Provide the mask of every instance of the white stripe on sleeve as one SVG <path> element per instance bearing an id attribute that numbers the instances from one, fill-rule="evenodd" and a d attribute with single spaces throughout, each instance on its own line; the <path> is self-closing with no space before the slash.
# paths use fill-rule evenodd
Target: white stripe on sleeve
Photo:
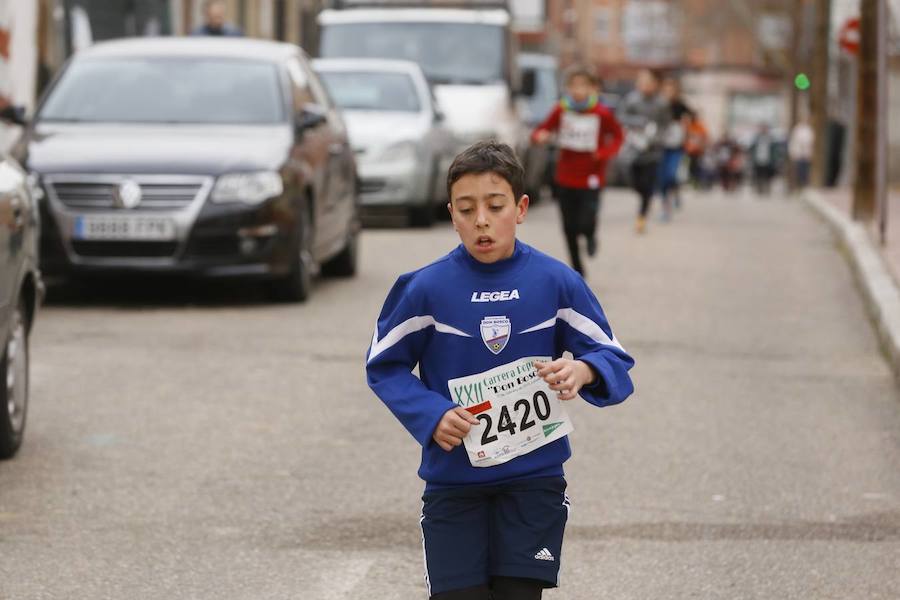
<path id="1" fill-rule="evenodd" d="M 378 355 L 400 342 L 403 338 L 412 333 L 434 326 L 437 332 L 455 335 L 462 337 L 471 337 L 470 335 L 443 323 L 438 322 L 430 315 L 425 315 L 410 318 L 391 329 L 380 341 L 378 338 L 377 323 L 376 325 L 371 348 L 367 362 L 371 362 Z"/>
<path id="2" fill-rule="evenodd" d="M 601 344 L 615 347 L 624 352 L 624 349 L 615 337 L 610 338 L 596 322 L 571 308 L 567 308 L 558 310 L 556 316 L 530 328 L 524 330 L 520 332 L 522 334 L 529 333 L 553 327 L 558 319 L 567 323 L 577 331 L 588 337 L 594 341 Z"/>

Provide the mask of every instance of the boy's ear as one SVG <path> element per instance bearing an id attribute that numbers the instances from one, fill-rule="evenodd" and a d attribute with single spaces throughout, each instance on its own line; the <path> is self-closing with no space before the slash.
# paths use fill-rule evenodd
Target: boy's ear
<path id="1" fill-rule="evenodd" d="M 451 219 L 451 223 L 452 223 L 455 231 L 458 231 L 455 221 L 453 218 L 454 214 L 453 213 L 452 204 L 449 200 L 446 206 Z"/>
<path id="2" fill-rule="evenodd" d="M 523 194 L 517 202 L 516 206 L 517 210 L 516 223 L 521 224 L 524 222 L 530 202 L 528 195 Z"/>

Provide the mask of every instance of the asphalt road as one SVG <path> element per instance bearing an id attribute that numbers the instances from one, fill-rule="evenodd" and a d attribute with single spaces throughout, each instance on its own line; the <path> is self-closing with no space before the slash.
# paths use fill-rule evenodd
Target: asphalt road
<path id="1" fill-rule="evenodd" d="M 0 463 L 0 598 L 405 600 L 425 598 L 418 521 L 422 483 L 416 479 L 417 445 L 364 385 L 363 358 L 382 299 L 398 274 L 421 265 L 456 244 L 454 234 L 445 223 L 430 230 L 366 230 L 360 276 L 352 280 L 322 280 L 306 305 L 271 305 L 260 292 L 240 286 L 137 282 L 53 288 L 33 336 L 32 395 L 26 443 L 16 460 Z M 631 229 L 635 199 L 625 192 L 607 194 L 600 256 L 589 264 L 589 277 L 620 340 L 635 357 L 636 394 L 621 406 L 605 409 L 575 404 L 574 458 L 567 465 L 573 508 L 563 555 L 562 589 L 545 594 L 547 599 L 893 599 L 900 598 L 900 398 L 846 264 L 826 227 L 797 202 L 694 196 L 670 226 L 652 222 L 648 236 L 637 237 Z M 537 206 L 522 230 L 522 239 L 561 257 L 563 248 L 555 206 Z"/>

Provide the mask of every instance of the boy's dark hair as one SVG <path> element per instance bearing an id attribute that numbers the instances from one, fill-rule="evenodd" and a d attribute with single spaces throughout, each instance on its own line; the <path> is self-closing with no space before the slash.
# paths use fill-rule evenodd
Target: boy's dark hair
<path id="1" fill-rule="evenodd" d="M 664 76 L 663 72 L 660 69 L 648 67 L 644 67 L 642 70 L 648 73 L 655 81 L 658 84 L 662 83 Z"/>
<path id="2" fill-rule="evenodd" d="M 595 70 L 587 64 L 575 64 L 565 69 L 563 80 L 567 84 L 576 77 L 584 77 L 593 85 L 597 85 L 601 84 L 600 78 Z"/>
<path id="3" fill-rule="evenodd" d="M 510 146 L 495 140 L 483 140 L 472 145 L 456 156 L 448 171 L 447 182 L 448 198 L 451 198 L 451 189 L 453 184 L 465 175 L 492 172 L 503 178 L 510 184 L 516 203 L 524 193 L 524 169 Z"/>

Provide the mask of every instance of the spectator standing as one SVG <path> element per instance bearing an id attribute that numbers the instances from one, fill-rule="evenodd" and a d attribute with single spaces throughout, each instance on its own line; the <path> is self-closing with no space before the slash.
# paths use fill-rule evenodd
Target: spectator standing
<path id="1" fill-rule="evenodd" d="M 814 146 L 815 134 L 807 119 L 803 118 L 796 123 L 791 132 L 788 147 L 788 153 L 794 175 L 794 179 L 797 189 L 802 190 L 809 184 L 810 169 Z"/>
<path id="2" fill-rule="evenodd" d="M 204 4 L 204 23 L 193 31 L 191 35 L 198 36 L 214 36 L 239 37 L 244 34 L 239 28 L 231 24 L 226 21 L 226 5 L 224 0 L 207 0 Z"/>
<path id="3" fill-rule="evenodd" d="M 750 148 L 750 154 L 753 170 L 753 182 L 757 193 L 762 196 L 769 196 L 771 189 L 771 182 L 775 174 L 776 160 L 776 154 L 775 141 L 768 124 L 764 123 L 759 125 L 758 132 Z"/>

